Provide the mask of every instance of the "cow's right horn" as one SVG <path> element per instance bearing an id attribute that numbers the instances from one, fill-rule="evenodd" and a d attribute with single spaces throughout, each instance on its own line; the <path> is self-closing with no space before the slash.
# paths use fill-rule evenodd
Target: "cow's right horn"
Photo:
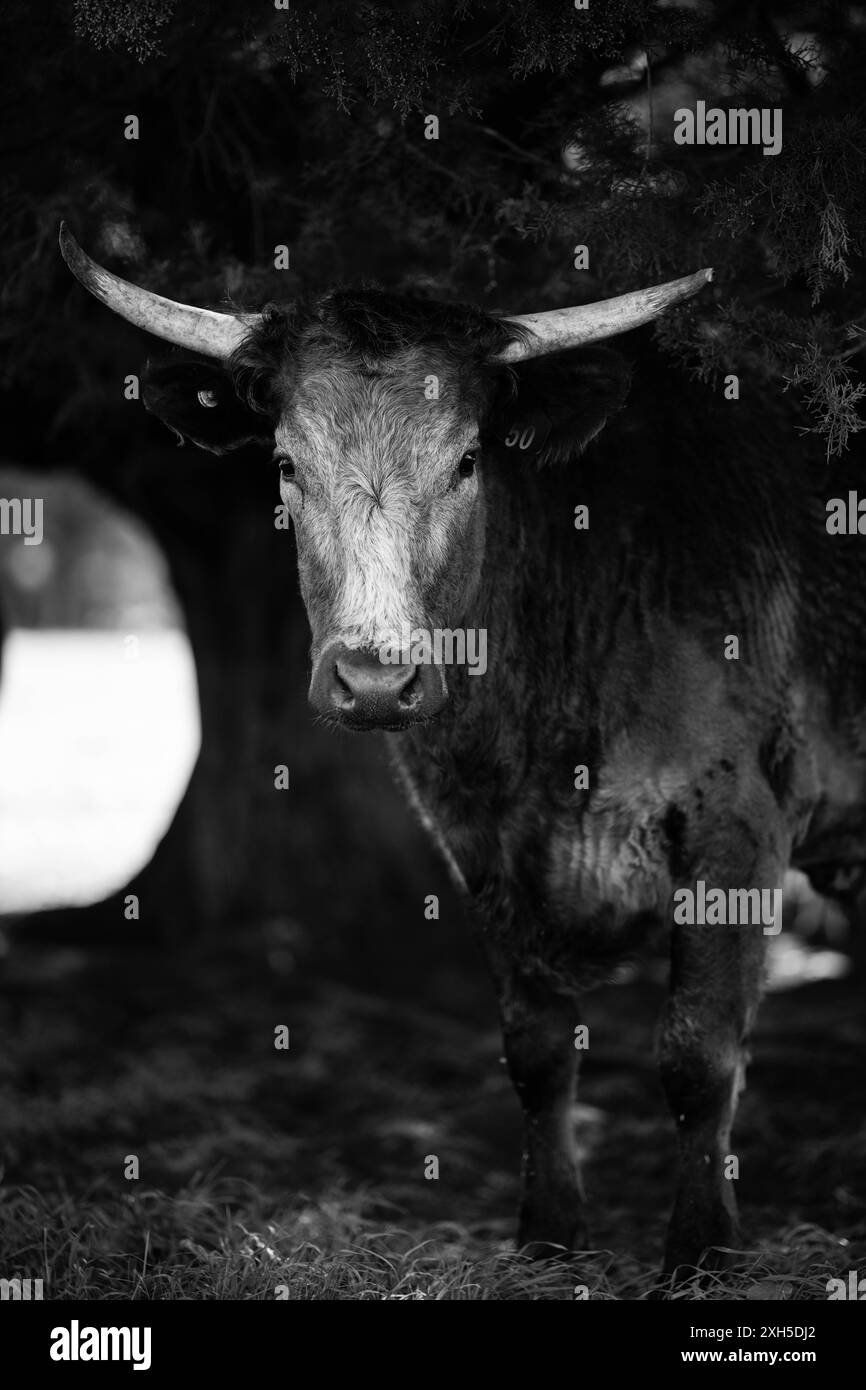
<path id="1" fill-rule="evenodd" d="M 65 223 L 61 223 L 59 238 L 61 252 L 69 268 L 83 286 L 110 309 L 138 327 L 166 341 L 224 362 L 260 319 L 259 314 L 233 315 L 195 307 L 176 302 L 138 287 L 113 274 L 90 258 L 81 248 Z"/>

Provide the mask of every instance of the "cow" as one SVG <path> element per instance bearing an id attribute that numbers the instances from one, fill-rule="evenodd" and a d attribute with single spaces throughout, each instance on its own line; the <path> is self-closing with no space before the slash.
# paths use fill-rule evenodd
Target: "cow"
<path id="1" fill-rule="evenodd" d="M 149 367 L 144 400 L 176 433 L 217 454 L 256 439 L 272 450 L 282 502 L 295 526 L 300 582 L 312 634 L 309 702 L 333 729 L 385 730 L 397 775 L 466 900 L 496 983 L 509 1073 L 524 1111 L 525 1136 L 518 1244 L 533 1254 L 586 1249 L 586 1207 L 576 1149 L 574 1098 L 582 1044 L 580 1000 L 656 931 L 670 929 L 670 991 L 658 1025 L 657 1061 L 678 1137 L 678 1182 L 664 1255 L 672 1274 L 719 1263 L 740 1237 L 729 1164 L 731 1132 L 784 874 L 792 863 L 826 878 L 835 857 L 862 867 L 866 781 L 862 631 L 866 600 L 857 543 L 829 536 L 823 509 L 792 462 L 755 470 L 735 452 L 711 467 L 701 450 L 644 463 L 635 433 L 613 464 L 588 445 L 624 404 L 631 373 L 605 342 L 697 294 L 712 277 L 708 270 L 592 305 L 507 317 L 365 285 L 249 315 L 180 305 L 129 283 L 94 262 L 62 228 L 62 255 L 84 288 L 131 323 L 192 355 Z M 447 661 L 428 636 L 440 632 L 476 661 Z"/>

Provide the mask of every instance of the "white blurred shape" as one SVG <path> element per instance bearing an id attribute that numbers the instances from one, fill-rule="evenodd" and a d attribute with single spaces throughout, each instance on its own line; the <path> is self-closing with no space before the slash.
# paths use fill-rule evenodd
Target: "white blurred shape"
<path id="1" fill-rule="evenodd" d="M 123 634 L 117 632 L 12 630 L 4 645 L 0 706 L 0 912 L 32 911 L 40 907 L 93 902 L 124 885 L 149 859 L 184 793 L 198 752 L 200 733 L 195 667 L 187 636 L 175 630 L 145 631 L 139 635 L 139 660 L 125 660 Z"/>
<path id="2" fill-rule="evenodd" d="M 828 949 L 812 949 L 791 934 L 783 934 L 768 941 L 767 968 L 767 992 L 779 992 L 822 980 L 842 978 L 850 972 L 851 962 L 847 955 Z"/>

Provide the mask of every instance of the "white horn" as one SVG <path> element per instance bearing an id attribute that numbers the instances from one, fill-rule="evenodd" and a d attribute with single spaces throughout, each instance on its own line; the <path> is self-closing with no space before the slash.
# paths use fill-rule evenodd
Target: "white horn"
<path id="1" fill-rule="evenodd" d="M 556 309 L 539 313 L 507 317 L 503 321 L 529 331 L 531 336 L 526 343 L 514 342 L 497 355 L 495 360 L 512 363 L 567 350 L 611 337 L 650 322 L 672 306 L 696 294 L 712 279 L 713 269 L 706 268 L 686 277 L 588 305 Z"/>
<path id="2" fill-rule="evenodd" d="M 85 288 L 110 309 L 136 326 L 163 340 L 206 356 L 225 361 L 255 325 L 261 316 L 226 314 L 179 303 L 137 287 L 110 272 L 91 259 L 81 248 L 66 224 L 62 222 L 59 237 L 61 253 L 70 270 Z"/>

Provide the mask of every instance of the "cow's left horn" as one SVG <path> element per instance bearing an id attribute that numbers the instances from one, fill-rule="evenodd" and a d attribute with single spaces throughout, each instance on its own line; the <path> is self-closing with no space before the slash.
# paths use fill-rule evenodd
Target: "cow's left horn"
<path id="1" fill-rule="evenodd" d="M 260 316 L 227 314 L 182 304 L 135 286 L 110 272 L 90 258 L 79 245 L 66 224 L 62 222 L 59 237 L 61 253 L 71 271 L 85 288 L 110 309 L 138 327 L 166 341 L 210 357 L 225 361 L 252 329 Z"/>
<path id="2" fill-rule="evenodd" d="M 511 363 L 563 351 L 614 336 L 650 322 L 672 306 L 696 294 L 712 279 L 712 268 L 705 268 L 689 276 L 592 304 L 508 317 L 503 321 L 529 331 L 531 336 L 524 342 L 514 342 L 498 354 L 496 360 Z"/>

